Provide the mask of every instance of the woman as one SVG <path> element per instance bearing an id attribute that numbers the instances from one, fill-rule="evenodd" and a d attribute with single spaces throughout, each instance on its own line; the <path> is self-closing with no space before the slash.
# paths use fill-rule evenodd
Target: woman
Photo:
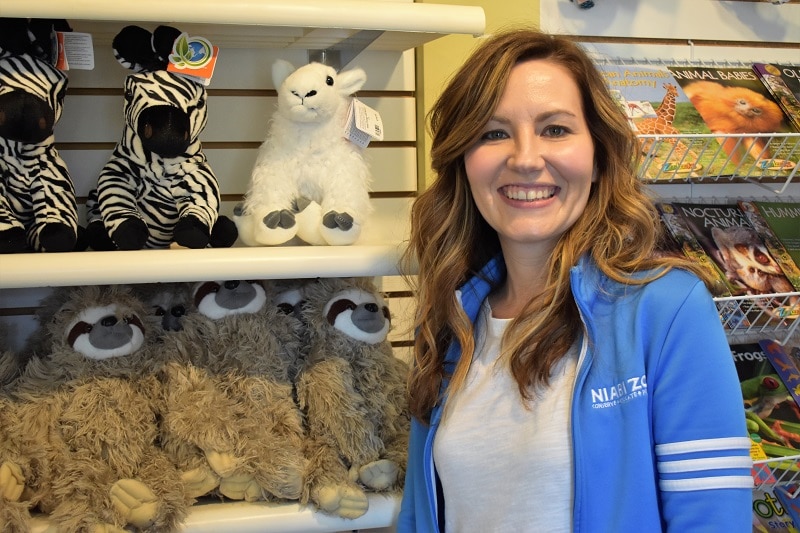
<path id="1" fill-rule="evenodd" d="M 408 261 L 418 263 L 416 337 L 409 397 L 413 418 L 404 495 L 398 526 L 400 532 L 457 531 L 582 531 L 625 532 L 750 531 L 751 465 L 741 394 L 731 354 L 711 296 L 691 263 L 655 252 L 660 230 L 657 215 L 635 176 L 638 142 L 587 54 L 571 40 L 524 29 L 496 34 L 483 42 L 452 79 L 431 111 L 432 163 L 438 179 L 414 202 Z"/>

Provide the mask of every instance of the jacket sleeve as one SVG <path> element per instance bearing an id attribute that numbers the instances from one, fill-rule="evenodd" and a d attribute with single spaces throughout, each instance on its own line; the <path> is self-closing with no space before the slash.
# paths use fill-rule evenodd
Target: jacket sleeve
<path id="1" fill-rule="evenodd" d="M 730 349 L 713 300 L 702 284 L 697 282 L 680 302 L 659 317 L 663 321 L 662 346 L 653 366 L 648 371 L 648 386 L 652 394 L 653 432 L 663 515 L 667 532 L 703 531 L 750 532 L 752 527 L 752 480 L 749 448 L 741 390 Z"/>
<path id="2" fill-rule="evenodd" d="M 427 506 L 423 463 L 424 459 L 424 445 L 428 429 L 425 425 L 415 418 L 412 418 L 409 439 L 408 456 L 402 501 L 396 528 L 396 533 L 415 533 L 422 530 L 417 526 L 417 512 L 418 506 Z"/>

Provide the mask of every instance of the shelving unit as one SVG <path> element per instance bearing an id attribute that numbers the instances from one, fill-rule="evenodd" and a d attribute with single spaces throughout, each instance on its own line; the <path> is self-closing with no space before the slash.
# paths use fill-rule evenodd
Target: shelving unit
<path id="1" fill-rule="evenodd" d="M 224 50 L 225 57 L 241 63 L 242 69 L 224 64 L 219 67 L 228 69 L 228 87 L 235 90 L 240 82 L 245 92 L 263 88 L 263 74 L 251 75 L 247 68 L 264 70 L 262 56 L 290 55 L 297 62 L 305 51 L 310 61 L 323 52 L 339 52 L 343 61 L 328 62 L 339 69 L 358 56 L 370 65 L 381 64 L 375 76 L 378 91 L 390 93 L 408 69 L 402 53 L 441 37 L 454 34 L 477 36 L 485 31 L 485 16 L 481 7 L 385 0 L 204 0 L 171 3 L 160 0 L 140 0 L 133 2 L 38 0 L 2 0 L 0 17 L 66 18 L 74 31 L 90 33 L 98 50 L 106 50 L 113 37 L 124 25 L 135 24 L 151 28 L 158 24 L 174 24 L 190 34 L 204 36 Z M 157 250 L 7 255 L 0 257 L 0 289 L 15 298 L 22 292 L 42 293 L 36 289 L 59 286 L 205 280 L 362 276 L 392 276 L 398 274 L 404 226 L 396 221 L 395 213 L 376 210 L 374 224 L 357 245 L 342 247 L 296 246 L 191 250 Z M 295 503 L 203 502 L 192 507 L 182 531 L 196 533 L 224 531 L 234 533 L 262 531 L 301 532 L 327 532 L 390 528 L 399 510 L 399 498 L 369 493 L 369 511 L 355 521 L 334 517 Z M 104 56 L 98 61 L 106 67 L 101 73 L 81 76 L 88 88 L 118 87 L 115 78 L 124 74 Z M 34 518 L 33 533 L 46 532 L 52 527 L 45 515 Z M 231 107 L 255 107 L 256 95 L 246 94 Z M 70 146 L 71 150 L 89 150 L 96 138 L 76 139 L 90 148 Z M 389 110 L 393 119 L 404 107 L 396 103 Z M 397 136 L 401 144 L 410 139 L 403 129 Z M 396 101 L 414 96 L 410 95 L 391 95 Z M 246 147 L 229 157 L 239 160 Z M 95 120 L 108 122 L 108 116 L 101 113 Z M 389 193 L 406 190 L 385 186 Z M 243 191 L 224 190 L 231 197 Z M 227 160 L 218 156 L 222 169 Z M 227 99 L 219 98 L 221 108 Z"/>

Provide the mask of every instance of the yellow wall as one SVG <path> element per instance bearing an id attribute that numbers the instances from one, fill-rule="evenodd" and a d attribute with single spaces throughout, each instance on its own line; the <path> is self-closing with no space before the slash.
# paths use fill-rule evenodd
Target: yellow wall
<path id="1" fill-rule="evenodd" d="M 441 38 L 425 45 L 417 51 L 417 70 L 418 134 L 417 138 L 421 140 L 419 162 L 420 189 L 430 180 L 429 150 L 430 142 L 426 129 L 425 116 L 440 93 L 441 89 L 452 74 L 461 64 L 478 41 L 470 36 L 455 35 Z M 476 6 L 482 7 L 486 16 L 486 33 L 511 25 L 527 24 L 538 25 L 539 19 L 539 0 L 427 0 L 431 3 Z M 424 3 L 426 0 L 416 0 Z"/>

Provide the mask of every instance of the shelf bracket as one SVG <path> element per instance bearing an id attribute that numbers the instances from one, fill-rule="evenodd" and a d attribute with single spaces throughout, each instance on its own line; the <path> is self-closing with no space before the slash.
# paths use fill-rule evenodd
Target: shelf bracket
<path id="1" fill-rule="evenodd" d="M 328 48 L 320 50 L 308 50 L 308 62 L 319 62 L 330 66 L 339 71 L 346 66 L 382 34 L 383 30 L 361 30 L 351 36 Z"/>

